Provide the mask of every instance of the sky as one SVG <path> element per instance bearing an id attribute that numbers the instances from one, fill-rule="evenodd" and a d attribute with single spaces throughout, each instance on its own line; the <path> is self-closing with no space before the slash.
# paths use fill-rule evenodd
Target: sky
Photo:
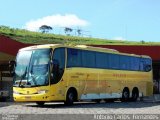
<path id="1" fill-rule="evenodd" d="M 160 42 L 160 0 L 0 0 L 0 25 L 3 25 L 15 28 L 25 29 L 33 31 L 39 31 L 39 27 L 42 25 L 49 25 L 54 29 L 50 32 L 57 34 L 64 34 L 63 28 L 68 27 L 75 29 L 73 30 L 81 29 L 83 36 L 89 37 L 118 40 L 137 41 Z"/>

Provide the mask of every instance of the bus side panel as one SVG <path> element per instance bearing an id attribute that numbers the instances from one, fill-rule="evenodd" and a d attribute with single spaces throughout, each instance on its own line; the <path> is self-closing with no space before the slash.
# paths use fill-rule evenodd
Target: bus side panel
<path id="1" fill-rule="evenodd" d="M 78 94 L 78 100 L 81 96 L 82 93 L 83 95 L 83 93 L 86 88 L 86 71 L 85 73 L 82 69 L 78 68 L 67 68 L 65 72 L 66 78 L 65 77 L 66 83 L 67 88 L 65 92 L 65 97 L 67 94 L 68 89 L 72 87 L 76 89 Z"/>
<path id="2" fill-rule="evenodd" d="M 147 82 L 146 85 L 146 96 L 150 96 L 153 95 L 153 83 L 151 82 Z"/>
<path id="3" fill-rule="evenodd" d="M 67 91 L 70 87 L 74 87 L 77 91 L 78 95 L 78 99 L 82 99 L 82 95 L 84 99 L 88 99 L 115 98 L 121 98 L 122 96 L 123 89 L 126 87 L 129 89 L 130 93 L 130 98 L 132 95 L 132 91 L 134 87 L 137 87 L 139 91 L 139 93 L 145 95 L 143 96 L 147 96 L 152 95 L 153 91 L 152 85 L 152 81 L 151 74 L 146 72 L 127 71 L 115 70 L 107 70 L 88 68 L 67 68 L 64 74 L 63 79 L 64 84 L 60 84 L 62 85 L 57 88 L 55 89 L 60 89 L 60 87 L 62 92 L 63 90 L 64 95 L 60 98 L 65 100 L 65 99 L 67 92 Z M 103 96 L 100 95 L 102 94 Z M 87 96 L 88 94 L 88 98 Z"/>

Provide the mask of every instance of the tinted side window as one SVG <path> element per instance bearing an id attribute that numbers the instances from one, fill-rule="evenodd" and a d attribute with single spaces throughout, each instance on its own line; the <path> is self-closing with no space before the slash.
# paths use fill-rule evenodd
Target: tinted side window
<path id="1" fill-rule="evenodd" d="M 140 58 L 136 57 L 131 57 L 131 70 L 138 71 L 140 70 Z"/>
<path id="2" fill-rule="evenodd" d="M 150 65 L 152 65 L 152 60 L 148 58 L 144 58 L 145 64 Z"/>
<path id="3" fill-rule="evenodd" d="M 140 58 L 140 71 L 144 71 L 144 62 L 142 58 Z"/>
<path id="4" fill-rule="evenodd" d="M 64 71 L 65 65 L 65 48 L 58 48 L 54 50 L 52 59 L 53 63 L 52 62 L 51 77 L 51 84 L 53 84 L 54 82 L 54 84 L 59 82 L 61 79 Z"/>
<path id="5" fill-rule="evenodd" d="M 67 50 L 67 56 L 68 54 L 67 59 L 67 67 L 81 67 L 82 63 L 80 62 L 82 61 L 81 56 L 81 51 L 77 49 L 73 49 L 69 48 Z"/>
<path id="6" fill-rule="evenodd" d="M 95 52 L 89 51 L 87 51 L 83 50 L 82 53 L 82 65 L 83 67 L 87 67 L 91 68 L 96 67 L 95 58 Z"/>
<path id="7" fill-rule="evenodd" d="M 119 55 L 120 60 L 119 65 L 120 65 L 120 69 L 125 70 L 130 70 L 130 65 L 131 67 L 130 63 L 131 64 L 130 60 L 131 61 L 130 59 L 132 59 L 128 56 L 121 55 L 120 57 Z"/>
<path id="8" fill-rule="evenodd" d="M 109 66 L 108 59 L 108 55 L 104 53 L 97 52 L 96 55 L 96 67 L 99 68 L 108 68 Z"/>
<path id="9" fill-rule="evenodd" d="M 147 72 L 151 70 L 152 68 L 152 63 L 151 59 L 147 58 L 143 58 L 143 71 Z"/>
<path id="10" fill-rule="evenodd" d="M 109 68 L 114 69 L 119 69 L 119 55 L 113 54 L 109 54 Z"/>
<path id="11" fill-rule="evenodd" d="M 58 61 L 59 65 L 60 68 L 63 69 L 64 69 L 65 65 L 65 48 L 58 48 L 54 50 L 53 57 L 53 63 L 55 60 Z"/>

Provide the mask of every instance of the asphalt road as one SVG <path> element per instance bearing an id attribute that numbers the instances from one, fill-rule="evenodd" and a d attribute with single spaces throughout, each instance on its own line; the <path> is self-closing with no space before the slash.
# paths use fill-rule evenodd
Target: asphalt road
<path id="1" fill-rule="evenodd" d="M 43 120 L 49 120 L 50 117 L 53 118 L 52 114 L 53 115 L 59 115 L 60 118 L 67 114 L 68 115 L 72 115 L 67 119 L 73 120 L 71 119 L 75 119 L 76 116 L 74 117 L 71 116 L 76 115 L 81 115 L 81 117 L 76 118 L 76 120 L 79 118 L 82 120 L 86 118 L 81 118 L 86 115 L 91 115 L 87 117 L 90 120 L 89 118 L 94 119 L 101 119 L 98 117 L 105 117 L 106 120 L 106 116 L 95 116 L 98 115 L 118 115 L 116 114 L 124 115 L 129 114 L 133 115 L 138 114 L 152 115 L 153 114 L 160 115 L 160 107 L 160 102 L 155 103 L 151 102 L 145 102 L 141 101 L 135 102 L 120 102 L 118 101 L 109 103 L 111 102 L 106 103 L 104 102 L 100 103 L 88 102 L 80 102 L 76 103 L 72 106 L 66 106 L 62 103 L 48 103 L 43 106 L 38 106 L 34 103 L 25 103 L 5 102 L 1 102 L 0 105 L 0 114 L 2 118 L 2 120 L 12 120 L 10 119 L 6 119 L 8 116 L 7 117 L 4 115 L 26 115 L 26 117 L 28 117 L 34 115 L 34 116 L 37 115 L 42 119 L 43 117 Z M 16 117 L 15 119 L 11 119 L 14 120 L 20 120 Z M 160 116 L 158 117 L 157 115 L 157 119 L 160 119 Z M 33 117 L 31 117 L 31 120 L 34 120 Z M 10 116 L 9 117 L 13 117 L 14 116 Z M 22 120 L 24 119 L 19 119 Z M 36 119 L 39 120 L 41 119 Z M 45 118 L 44 116 L 45 114 Z"/>
<path id="2" fill-rule="evenodd" d="M 5 113 L 12 114 L 160 114 L 160 102 L 155 103 L 149 102 L 144 102 L 140 101 L 136 102 L 121 102 L 117 101 L 117 102 L 106 103 L 102 102 L 103 103 L 85 102 L 80 102 L 76 103 L 72 106 L 66 106 L 62 103 L 47 103 L 43 106 L 39 106 L 34 103 L 24 103 L 6 102 L 1 102 L 0 105 L 0 114 L 7 114 Z"/>

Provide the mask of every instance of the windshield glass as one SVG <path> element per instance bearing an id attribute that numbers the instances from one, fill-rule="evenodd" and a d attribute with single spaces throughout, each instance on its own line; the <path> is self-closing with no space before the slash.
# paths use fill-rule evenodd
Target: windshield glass
<path id="1" fill-rule="evenodd" d="M 21 51 L 18 54 L 16 60 L 15 74 L 14 81 L 14 86 L 24 86 L 22 87 L 29 86 L 40 86 L 47 85 L 49 84 L 48 80 L 48 76 L 50 56 L 51 50 L 49 49 L 39 49 L 39 50 Z"/>

